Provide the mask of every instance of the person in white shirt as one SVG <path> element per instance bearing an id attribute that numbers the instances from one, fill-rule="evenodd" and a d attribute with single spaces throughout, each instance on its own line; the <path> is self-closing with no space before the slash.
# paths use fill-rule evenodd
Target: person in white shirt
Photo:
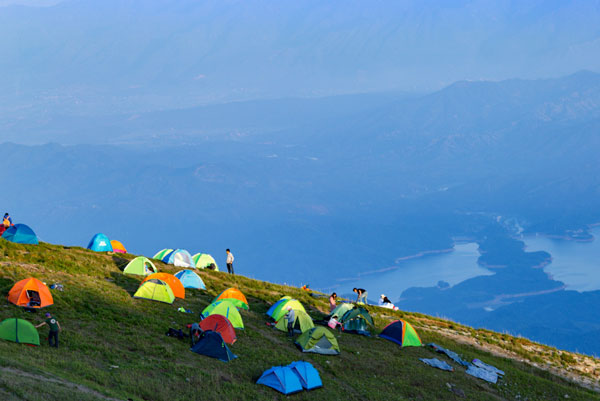
<path id="1" fill-rule="evenodd" d="M 234 263 L 234 257 L 230 250 L 231 249 L 226 249 L 227 256 L 226 263 L 229 275 L 230 274 L 234 274 L 233 261 Z"/>

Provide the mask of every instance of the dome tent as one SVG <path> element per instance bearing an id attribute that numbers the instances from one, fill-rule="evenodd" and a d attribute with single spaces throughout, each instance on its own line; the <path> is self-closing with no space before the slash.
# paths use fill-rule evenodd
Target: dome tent
<path id="1" fill-rule="evenodd" d="M 185 290 L 182 284 L 178 278 L 173 275 L 162 272 L 154 273 L 146 277 L 142 282 L 143 283 L 149 280 L 156 279 L 163 281 L 170 287 L 172 291 L 174 296 L 181 299 L 185 299 Z"/>
<path id="2" fill-rule="evenodd" d="M 123 271 L 123 274 L 129 274 L 145 276 L 149 275 L 158 271 L 150 259 L 142 256 L 138 256 L 129 262 Z"/>
<path id="3" fill-rule="evenodd" d="M 229 344 L 233 344 L 237 339 L 234 328 L 230 321 L 224 316 L 217 314 L 213 314 L 200 321 L 199 325 L 202 330 L 205 331 L 211 330 L 220 333 L 224 341 Z"/>
<path id="4" fill-rule="evenodd" d="M 303 352 L 323 354 L 326 355 L 337 355 L 341 352 L 336 338 L 326 327 L 318 326 L 307 331 L 300 335 L 296 341 L 296 345 L 298 345 Z"/>
<path id="5" fill-rule="evenodd" d="M 227 300 L 220 301 L 214 302 L 207 306 L 202 312 L 202 316 L 205 318 L 214 314 L 218 314 L 226 317 L 230 321 L 234 328 L 239 329 L 243 329 L 244 327 L 243 321 L 241 316 L 237 308 L 232 303 Z"/>
<path id="6" fill-rule="evenodd" d="M 418 334 L 411 324 L 402 319 L 399 319 L 387 325 L 379 335 L 379 337 L 392 341 L 403 347 L 408 346 L 422 346 L 422 343 Z"/>
<path id="7" fill-rule="evenodd" d="M 286 395 L 302 391 L 303 387 L 301 382 L 298 376 L 290 366 L 276 366 L 265 371 L 257 381 L 256 383 L 268 386 Z"/>
<path id="8" fill-rule="evenodd" d="M 224 362 L 228 362 L 238 357 L 233 354 L 225 343 L 220 333 L 211 330 L 203 332 L 202 333 L 197 343 L 192 346 L 191 351 L 203 355 L 218 359 Z"/>
<path id="9" fill-rule="evenodd" d="M 306 313 L 306 311 L 302 304 L 298 300 L 292 299 L 288 299 L 278 305 L 274 310 L 271 316 L 276 322 L 287 313 L 286 309 L 288 306 L 295 310 L 300 310 Z"/>
<path id="10" fill-rule="evenodd" d="M 161 280 L 157 279 L 152 279 L 142 283 L 134 295 L 134 298 L 146 299 L 156 301 L 172 304 L 174 301 L 175 297 L 171 289 L 167 283 Z"/>
<path id="11" fill-rule="evenodd" d="M 152 259 L 161 260 L 168 254 L 174 250 L 172 249 L 165 248 L 155 254 L 152 258 Z"/>
<path id="12" fill-rule="evenodd" d="M 339 323 L 342 324 L 344 331 L 351 333 L 359 334 L 368 336 L 370 335 L 369 328 L 374 326 L 373 320 L 368 311 L 364 308 L 359 306 L 355 306 L 354 308 L 348 311 L 339 319 Z"/>
<path id="13" fill-rule="evenodd" d="M 179 279 L 185 288 L 206 290 L 206 286 L 200 276 L 194 272 L 190 270 L 182 270 L 174 274 Z"/>
<path id="14" fill-rule="evenodd" d="M 296 310 L 295 313 L 294 325 L 293 326 L 296 331 L 296 326 L 300 332 L 303 333 L 315 327 L 312 318 L 305 312 L 301 310 Z M 288 321 L 284 314 L 278 321 L 274 327 L 282 331 L 287 332 Z"/>
<path id="15" fill-rule="evenodd" d="M 214 258 L 210 255 L 208 254 L 198 253 L 194 255 L 193 256 L 194 266 L 197 268 L 205 268 L 217 271 L 219 271 L 219 268 Z"/>
<path id="16" fill-rule="evenodd" d="M 21 280 L 14 285 L 9 292 L 8 297 L 8 301 L 18 306 L 29 308 L 41 308 L 53 305 L 53 298 L 50 291 L 44 283 L 37 279 L 33 278 L 26 278 L 28 279 Z"/>
<path id="17" fill-rule="evenodd" d="M 6 229 L 2 235 L 2 238 L 15 243 L 24 244 L 29 244 L 38 245 L 39 243 L 38 239 L 36 235 L 32 229 L 28 226 L 24 224 L 16 224 Z"/>
<path id="18" fill-rule="evenodd" d="M 21 343 L 40 346 L 38 330 L 29 322 L 23 319 L 9 318 L 0 323 L 0 339 L 11 341 L 17 343 Z"/>
<path id="19" fill-rule="evenodd" d="M 127 253 L 127 251 L 123 244 L 120 241 L 116 240 L 111 240 L 110 242 L 114 252 L 121 253 Z"/>
<path id="20" fill-rule="evenodd" d="M 272 316 L 273 313 L 278 306 L 284 301 L 292 299 L 290 296 L 284 296 L 271 306 L 266 313 L 268 316 Z"/>
<path id="21" fill-rule="evenodd" d="M 238 289 L 233 287 L 225 290 L 220 293 L 213 301 L 214 302 L 221 300 L 227 300 L 234 304 L 236 307 L 241 308 L 248 310 L 249 306 L 248 302 L 244 294 Z"/>
<path id="22" fill-rule="evenodd" d="M 163 262 L 167 264 L 172 264 L 179 267 L 184 267 L 195 268 L 194 261 L 193 263 L 192 257 L 189 252 L 183 249 L 177 249 L 170 252 L 165 255 L 162 259 Z"/>
<path id="23" fill-rule="evenodd" d="M 113 250 L 111 243 L 108 237 L 102 233 L 98 233 L 93 236 L 88 245 L 87 249 L 98 252 L 112 252 Z"/>

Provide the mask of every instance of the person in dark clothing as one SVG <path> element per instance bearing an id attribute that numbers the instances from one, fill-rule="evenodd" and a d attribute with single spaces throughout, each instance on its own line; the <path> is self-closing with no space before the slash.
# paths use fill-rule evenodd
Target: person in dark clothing
<path id="1" fill-rule="evenodd" d="M 46 313 L 47 320 L 34 327 L 38 328 L 45 325 L 48 325 L 50 330 L 48 337 L 49 346 L 57 348 L 59 343 L 58 338 L 59 333 L 62 329 L 59 323 L 50 313 Z"/>
<path id="2" fill-rule="evenodd" d="M 360 288 L 353 288 L 353 292 L 357 293 L 357 303 L 362 303 L 367 304 L 367 290 Z"/>
<path id="3" fill-rule="evenodd" d="M 192 323 L 190 327 L 190 339 L 192 348 L 199 339 L 202 331 L 198 323 Z"/>

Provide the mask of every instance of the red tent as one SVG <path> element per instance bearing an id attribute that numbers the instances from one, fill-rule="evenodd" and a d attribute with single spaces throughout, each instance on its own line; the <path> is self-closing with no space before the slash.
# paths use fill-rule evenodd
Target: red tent
<path id="1" fill-rule="evenodd" d="M 234 328 L 229 320 L 224 316 L 216 314 L 211 315 L 204 319 L 199 323 L 200 327 L 203 331 L 211 330 L 220 333 L 224 341 L 229 344 L 233 344 L 237 339 Z"/>

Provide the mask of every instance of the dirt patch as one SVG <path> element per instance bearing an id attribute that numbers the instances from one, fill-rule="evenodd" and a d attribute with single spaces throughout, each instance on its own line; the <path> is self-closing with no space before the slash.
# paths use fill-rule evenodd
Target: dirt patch
<path id="1" fill-rule="evenodd" d="M 122 400 L 106 396 L 99 392 L 82 385 L 71 382 L 63 379 L 36 374 L 23 371 L 18 369 L 7 367 L 0 367 L 0 372 L 19 376 L 49 383 L 59 384 L 75 389 L 80 392 L 87 394 L 92 395 L 100 399 L 114 401 L 122 401 Z"/>

